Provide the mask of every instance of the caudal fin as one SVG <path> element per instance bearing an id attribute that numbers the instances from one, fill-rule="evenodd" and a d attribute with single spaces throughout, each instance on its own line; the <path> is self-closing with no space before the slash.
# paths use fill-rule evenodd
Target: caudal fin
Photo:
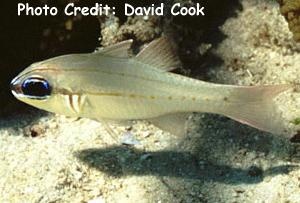
<path id="1" fill-rule="evenodd" d="M 274 98 L 279 94 L 293 87 L 292 85 L 267 85 L 269 86 L 243 87 L 234 86 L 231 93 L 226 102 L 225 108 L 221 109 L 220 112 L 225 115 L 231 118 L 240 122 L 259 129 L 265 131 L 270 132 L 274 134 L 283 134 L 285 129 L 283 120 L 280 114 L 276 108 Z"/>

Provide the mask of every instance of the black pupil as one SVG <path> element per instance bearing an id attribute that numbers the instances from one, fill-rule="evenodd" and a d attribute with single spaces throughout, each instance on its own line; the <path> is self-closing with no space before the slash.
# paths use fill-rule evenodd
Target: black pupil
<path id="1" fill-rule="evenodd" d="M 39 78 L 29 78 L 25 80 L 22 85 L 22 90 L 24 95 L 36 97 L 43 97 L 50 96 L 51 92 L 51 88 L 49 84 L 46 80 Z"/>

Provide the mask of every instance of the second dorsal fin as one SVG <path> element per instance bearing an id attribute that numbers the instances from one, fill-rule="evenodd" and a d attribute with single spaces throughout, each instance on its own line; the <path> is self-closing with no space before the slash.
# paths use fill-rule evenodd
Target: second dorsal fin
<path id="1" fill-rule="evenodd" d="M 102 48 L 97 49 L 95 52 L 95 54 L 100 54 L 110 56 L 123 58 L 127 58 L 129 57 L 129 53 L 128 51 L 130 48 L 132 44 L 133 40 L 131 39 L 129 40 L 123 41 L 113 45 Z"/>
<path id="2" fill-rule="evenodd" d="M 135 59 L 141 62 L 152 66 L 159 69 L 166 71 L 171 71 L 180 67 L 181 64 L 180 61 L 172 44 L 166 37 L 162 37 L 153 41 L 147 46 L 137 55 Z"/>

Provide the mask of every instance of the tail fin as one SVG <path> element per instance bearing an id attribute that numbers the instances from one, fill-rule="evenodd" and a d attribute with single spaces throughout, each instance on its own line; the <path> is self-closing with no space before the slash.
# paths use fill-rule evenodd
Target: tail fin
<path id="1" fill-rule="evenodd" d="M 270 132 L 274 134 L 281 134 L 285 132 L 284 124 L 283 120 L 280 114 L 276 108 L 274 98 L 279 94 L 293 87 L 293 85 L 267 85 L 269 86 L 243 87 L 245 86 L 237 87 L 239 86 L 234 86 L 232 91 L 226 102 L 227 103 L 226 107 L 220 110 L 220 113 L 231 118 L 240 122 L 259 129 L 265 131 Z"/>

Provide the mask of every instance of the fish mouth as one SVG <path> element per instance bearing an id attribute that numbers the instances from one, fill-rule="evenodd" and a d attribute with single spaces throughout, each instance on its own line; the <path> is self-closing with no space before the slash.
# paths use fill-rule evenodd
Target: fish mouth
<path id="1" fill-rule="evenodd" d="M 22 93 L 21 85 L 19 83 L 18 78 L 14 78 L 11 82 L 10 85 L 10 89 L 12 93 L 15 97 L 20 96 Z"/>

